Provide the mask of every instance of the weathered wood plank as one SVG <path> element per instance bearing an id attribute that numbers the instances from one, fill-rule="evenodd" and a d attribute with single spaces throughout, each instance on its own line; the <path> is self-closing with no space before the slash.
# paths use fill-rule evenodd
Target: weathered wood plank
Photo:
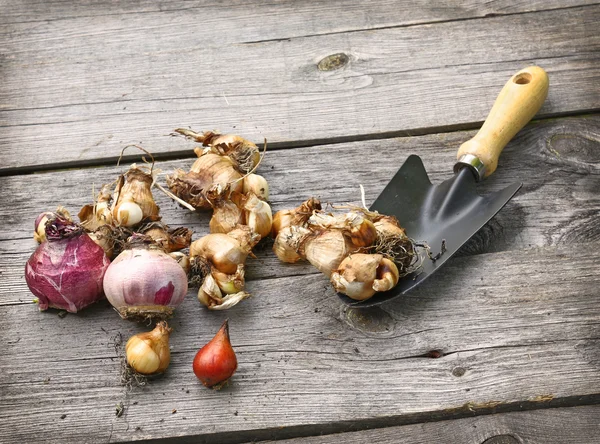
<path id="1" fill-rule="evenodd" d="M 568 8 L 583 5 L 595 4 L 595 0 L 533 0 L 521 5 L 507 0 L 494 0 L 485 3 L 466 1 L 459 5 L 445 4 L 426 6 L 418 0 L 405 0 L 394 2 L 390 0 L 374 0 L 368 6 L 352 0 L 318 1 L 308 1 L 298 4 L 277 0 L 253 1 L 251 7 L 241 0 L 213 3 L 208 1 L 168 0 L 158 4 L 152 0 L 118 3 L 102 1 L 79 1 L 75 3 L 59 1 L 26 0 L 13 4 L 1 2 L 0 24 L 11 24 L 54 21 L 60 21 L 67 25 L 64 29 L 70 32 L 83 19 L 100 20 L 105 17 L 117 15 L 124 16 L 130 29 L 135 29 L 156 21 L 152 16 L 160 16 L 166 27 L 182 27 L 184 31 L 189 32 L 185 25 L 200 19 L 225 41 L 256 40 L 290 38 L 304 35 L 309 32 L 315 34 L 406 25 L 430 22 L 466 19 L 489 16 Z M 181 11 L 185 11 L 190 19 L 186 21 L 173 23 L 173 16 L 181 17 Z"/>
<path id="2" fill-rule="evenodd" d="M 569 245 L 576 249 L 579 244 L 600 240 L 600 200 L 597 192 L 600 188 L 600 116 L 551 120 L 527 126 L 505 150 L 497 173 L 481 185 L 480 190 L 483 194 L 497 190 L 515 181 L 524 181 L 524 187 L 510 203 L 462 250 L 461 254 L 514 250 L 553 245 Z M 455 153 L 460 143 L 473 136 L 472 130 L 452 133 L 275 151 L 268 152 L 259 170 L 269 179 L 274 210 L 294 207 L 309 196 L 319 196 L 324 202 L 360 204 L 359 184 L 365 186 L 367 203 L 374 200 L 409 154 L 418 153 L 422 158 L 432 181 L 437 182 L 450 176 Z M 0 178 L 3 194 L 0 198 L 0 304 L 31 301 L 31 294 L 23 284 L 23 265 L 36 246 L 32 238 L 33 222 L 40 212 L 53 209 L 60 204 L 65 205 L 75 215 L 81 206 L 92 201 L 92 185 L 98 190 L 102 184 L 110 182 L 124 169 L 111 167 L 96 168 Z M 279 263 L 268 246 L 257 252 L 258 260 L 249 260 L 248 279 L 255 279 L 311 273 L 315 270 L 307 265 L 288 265 Z M 197 237 L 208 232 L 209 215 L 205 213 L 191 213 L 177 206 L 160 192 L 155 192 L 164 220 L 174 226 L 186 225 L 194 229 Z M 188 168 L 192 160 L 159 162 L 158 167 L 167 173 L 176 167 Z M 382 154 L 393 162 L 382 162 Z"/>
<path id="3" fill-rule="evenodd" d="M 561 408 L 521 412 L 515 412 L 438 422 L 385 428 L 324 436 L 277 441 L 276 444 L 316 443 L 325 444 L 336 443 L 371 444 L 396 444 L 400 442 L 415 444 L 429 444 L 437 442 L 469 444 L 577 444 L 594 442 L 600 433 L 600 406 L 582 406 L 584 407 Z"/>
<path id="4" fill-rule="evenodd" d="M 323 277 L 316 275 L 252 281 L 248 286 L 255 296 L 227 313 L 213 313 L 202 309 L 193 297 L 188 297 L 171 322 L 173 359 L 167 375 L 129 393 L 117 383 L 119 365 L 110 340 L 119 331 L 125 337 L 144 328 L 122 320 L 104 303 L 61 320 L 55 312 L 38 313 L 34 305 L 0 306 L 0 338 L 6 346 L 0 359 L 0 369 L 4 377 L 0 384 L 0 439 L 4 442 L 30 442 L 42 438 L 51 442 L 100 442 L 137 439 L 190 437 L 185 442 L 211 438 L 215 443 L 286 437 L 302 434 L 399 424 L 518 409 L 525 404 L 530 408 L 568 403 L 597 394 L 600 381 L 600 315 L 597 243 L 575 249 L 564 247 L 489 254 L 456 258 L 431 278 L 431 284 L 386 307 L 362 311 L 342 307 Z M 239 370 L 228 388 L 219 392 L 205 389 L 195 380 L 190 366 L 196 350 L 212 336 L 225 316 L 230 318 L 232 340 L 238 354 Z M 115 417 L 115 405 L 122 400 L 127 408 L 123 417 Z"/>
<path id="5" fill-rule="evenodd" d="M 502 84 L 518 69 L 535 62 L 548 70 L 551 80 L 550 95 L 540 114 L 546 116 L 600 108 L 598 56 L 600 37 L 596 31 L 600 6 L 590 6 L 470 20 L 352 32 L 344 32 L 248 44 L 206 44 L 206 27 L 201 20 L 192 21 L 195 31 L 183 32 L 160 28 L 163 16 L 156 16 L 158 30 L 151 39 L 146 31 L 129 31 L 119 15 L 103 17 L 106 22 L 120 21 L 109 38 L 99 31 L 96 20 L 82 23 L 83 30 L 63 36 L 56 20 L 44 25 L 43 42 L 36 44 L 37 37 L 12 38 L 7 34 L 3 44 L 3 81 L 0 91 L 0 125 L 3 129 L 0 141 L 4 174 L 31 165 L 76 163 L 110 157 L 124 143 L 142 141 L 156 152 L 180 152 L 182 144 L 177 140 L 165 137 L 175 126 L 190 125 L 234 131 L 259 141 L 264 137 L 274 144 L 297 145 L 308 141 L 346 139 L 382 134 L 397 134 L 443 127 L 470 126 L 484 119 Z M 335 53 L 346 53 L 349 64 L 332 71 L 322 71 L 317 66 L 320 59 Z M 22 36 L 34 24 L 23 24 Z"/>

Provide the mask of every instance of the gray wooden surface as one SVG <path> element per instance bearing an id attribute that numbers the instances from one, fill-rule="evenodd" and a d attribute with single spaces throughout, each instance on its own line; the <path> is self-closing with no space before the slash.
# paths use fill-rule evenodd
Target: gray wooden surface
<path id="1" fill-rule="evenodd" d="M 307 438 L 300 438 L 278 441 L 278 444 L 296 444 L 300 443 L 313 444 L 347 443 L 362 444 L 395 444 L 399 443 L 426 444 L 443 442 L 455 444 L 517 444 L 521 443 L 534 444 L 576 444 L 597 442 L 600 431 L 600 407 L 596 406 L 565 408 L 487 415 L 455 420 L 377 429 Z"/>
<path id="2" fill-rule="evenodd" d="M 342 20 L 354 9 L 322 2 L 308 2 L 303 12 L 290 17 L 291 23 L 278 20 L 291 6 L 265 5 L 275 11 L 267 15 L 242 3 L 237 10 L 186 8 L 164 13 L 130 12 L 47 20 L 37 14 L 5 19 L 2 65 L 4 80 L 0 93 L 0 112 L 2 169 L 31 171 L 31 166 L 94 163 L 114 156 L 124 144 L 142 141 L 155 152 L 181 153 L 181 143 L 165 136 L 175 127 L 188 125 L 239 132 L 258 140 L 266 138 L 275 145 L 300 146 L 307 143 L 391 134 L 408 134 L 474 125 L 484 119 L 499 89 L 517 68 L 538 63 L 550 73 L 552 88 L 540 115 L 552 116 L 600 107 L 600 95 L 598 91 L 600 36 L 597 31 L 600 9 L 596 4 L 578 6 L 578 2 L 539 2 L 523 8 L 506 7 L 506 2 L 480 8 L 476 6 L 435 8 L 375 3 L 347 25 Z M 325 72 L 317 66 L 322 59 L 341 52 L 347 56 L 348 64 Z M 64 13 L 70 17 L 70 3 L 52 2 L 45 6 L 50 14 Z M 255 33 L 244 25 L 253 20 Z M 256 35 L 266 28 L 270 31 L 262 38 Z M 314 22 L 325 29 L 309 29 Z"/>
<path id="3" fill-rule="evenodd" d="M 600 4 L 591 1 L 447 2 L 435 7 L 421 1 L 251 2 L 68 2 L 34 0 L 0 4 L 0 336 L 4 346 L 0 361 L 0 442 L 207 442 L 230 443 L 278 439 L 288 442 L 329 442 L 592 443 L 597 441 L 600 392 L 600 110 Z M 427 283 L 400 300 L 373 309 L 359 310 L 342 306 L 325 279 L 310 266 L 279 264 L 266 243 L 248 264 L 248 289 L 254 296 L 226 313 L 207 312 L 190 292 L 172 320 L 172 363 L 166 375 L 130 392 L 119 383 L 119 360 L 114 344 L 117 334 L 126 338 L 146 327 L 121 320 L 105 302 L 63 319 L 54 311 L 39 314 L 23 278 L 24 263 L 35 248 L 31 233 L 36 214 L 63 204 L 74 213 L 91 200 L 92 191 L 125 169 L 114 164 L 123 145 L 140 142 L 161 159 L 155 166 L 165 172 L 192 164 L 192 142 L 167 136 L 177 126 L 235 131 L 259 143 L 266 136 L 270 145 L 259 171 L 270 181 L 273 209 L 291 208 L 312 195 L 333 203 L 360 203 L 359 184 L 365 187 L 367 204 L 373 201 L 409 154 L 420 154 L 434 183 L 450 177 L 457 147 L 474 134 L 509 75 L 528 64 L 539 64 L 550 73 L 550 94 L 537 120 L 526 127 L 505 150 L 496 174 L 478 187 L 484 195 L 519 180 L 525 184 L 517 196 Z M 227 316 L 240 366 L 229 387 L 218 393 L 200 386 L 190 369 L 194 353 L 213 335 Z M 194 239 L 208 232 L 208 215 L 188 212 L 157 193 L 165 222 L 194 228 Z M 347 54 L 348 64 L 341 66 L 320 62 L 330 54 Z M 119 402 L 126 408 L 121 416 L 115 415 Z"/>

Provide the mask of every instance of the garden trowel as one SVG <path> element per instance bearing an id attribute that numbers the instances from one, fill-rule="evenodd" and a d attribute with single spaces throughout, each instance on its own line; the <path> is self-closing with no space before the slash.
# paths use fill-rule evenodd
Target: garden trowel
<path id="1" fill-rule="evenodd" d="M 407 236 L 418 242 L 424 242 L 430 249 L 428 255 L 421 258 L 422 266 L 416 271 L 402 278 L 392 290 L 376 294 L 371 298 L 364 301 L 355 301 L 339 293 L 343 301 L 354 306 L 372 306 L 388 301 L 405 293 L 420 284 L 443 265 L 450 257 L 498 212 L 516 193 L 523 184 L 515 183 L 498 192 L 482 196 L 476 192 L 476 183 L 491 175 L 496 169 L 499 156 L 503 149 L 518 131 L 526 125 L 542 106 L 548 91 L 548 77 L 544 69 L 535 66 L 524 69 L 512 76 L 502 89 L 482 127 L 474 137 L 461 145 L 458 151 L 453 177 L 437 185 L 431 184 L 420 157 L 411 154 L 370 208 L 382 214 L 395 216 L 406 231 Z"/>

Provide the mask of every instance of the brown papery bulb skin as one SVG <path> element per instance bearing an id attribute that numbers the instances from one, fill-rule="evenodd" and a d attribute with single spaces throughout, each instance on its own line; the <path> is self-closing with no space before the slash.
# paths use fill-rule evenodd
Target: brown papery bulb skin
<path id="1" fill-rule="evenodd" d="M 390 290 L 398 283 L 399 277 L 399 273 L 397 268 L 393 262 L 379 254 L 365 254 L 357 253 L 349 256 L 342 261 L 338 269 L 331 275 L 331 282 L 336 291 L 356 300 L 365 300 L 370 298 L 377 292 L 381 292 Z"/>
<path id="2" fill-rule="evenodd" d="M 271 235 L 274 239 L 277 237 L 280 231 L 292 225 L 293 225 L 293 219 L 294 215 L 293 210 L 281 210 L 276 212 L 273 216 Z"/>
<path id="3" fill-rule="evenodd" d="M 99 193 L 95 205 L 85 205 L 80 211 L 78 215 L 82 226 L 89 231 L 95 231 L 100 227 L 112 223 L 113 220 L 112 213 L 109 207 L 109 203 L 111 199 L 111 189 L 110 185 L 106 184 L 102 186 L 102 187 Z"/>
<path id="4" fill-rule="evenodd" d="M 132 165 L 126 174 L 119 177 L 113 196 L 113 206 L 111 207 L 112 217 L 115 225 L 127 227 L 135 227 L 143 221 L 155 221 L 160 219 L 159 213 L 159 209 L 154 200 L 151 190 L 153 179 L 152 175 Z"/>
<path id="5" fill-rule="evenodd" d="M 275 213 L 273 217 L 272 230 L 272 237 L 275 238 L 281 230 L 288 226 L 294 225 L 297 226 L 304 226 L 315 211 L 321 210 L 321 204 L 319 200 L 315 198 L 309 198 L 299 206 L 297 208 L 290 210 L 281 210 Z"/>
<path id="6" fill-rule="evenodd" d="M 382 216 L 375 221 L 374 224 L 375 227 L 379 236 L 383 238 L 388 237 L 402 236 L 406 236 L 404 228 L 401 227 L 398 221 L 395 217 L 391 216 Z"/>
<path id="7" fill-rule="evenodd" d="M 267 237 L 271 233 L 273 217 L 271 209 L 268 203 L 260 199 L 253 193 L 249 193 L 244 200 L 244 204 L 243 205 L 246 223 L 256 233 L 263 238 Z"/>
<path id="8" fill-rule="evenodd" d="M 263 176 L 253 173 L 248 175 L 244 178 L 243 185 L 243 194 L 248 195 L 246 194 L 252 193 L 259 197 L 260 199 L 265 200 L 269 200 L 269 187 L 267 181 Z"/>
<path id="9" fill-rule="evenodd" d="M 306 257 L 307 260 L 320 271 L 329 277 L 333 271 L 337 269 L 342 260 L 357 249 L 347 237 L 339 230 L 326 230 L 319 233 L 315 233 L 311 236 L 308 236 L 299 250 L 300 255 Z"/>
<path id="10" fill-rule="evenodd" d="M 207 131 L 203 133 L 199 133 L 189 129 L 179 128 L 174 131 L 205 145 L 209 147 L 209 151 L 228 157 L 235 163 L 237 168 L 240 172 L 247 173 L 251 171 L 260 162 L 260 154 L 257 146 L 252 142 L 240 136 L 231 134 L 222 134 L 211 131 Z"/>
<path id="11" fill-rule="evenodd" d="M 298 250 L 304 240 L 311 232 L 310 230 L 304 227 L 296 226 L 288 226 L 279 231 L 279 232 L 275 239 L 273 246 L 273 251 L 282 262 L 289 263 L 295 263 L 305 258 L 299 254 Z"/>
<path id="12" fill-rule="evenodd" d="M 237 135 L 215 135 L 215 137 L 210 137 L 210 145 L 224 155 L 232 159 L 236 166 L 237 170 L 245 174 L 253 170 L 260 161 L 260 153 L 257 146 L 252 142 Z"/>
<path id="13" fill-rule="evenodd" d="M 213 339 L 198 351 L 193 361 L 193 369 L 194 373 L 204 386 L 219 389 L 234 374 L 237 368 L 237 360 L 236 355 L 231 345 L 229 335 L 228 321 L 226 320 L 221 327 Z"/>
<path id="14" fill-rule="evenodd" d="M 348 213 L 348 229 L 347 227 L 348 234 L 353 244 L 359 247 L 365 247 L 373 245 L 376 242 L 378 234 L 376 227 L 371 221 L 363 217 L 354 213 Z"/>
<path id="15" fill-rule="evenodd" d="M 222 233 L 213 233 L 205 236 L 193 242 L 190 247 L 190 257 L 202 256 L 211 262 L 218 271 L 229 274 L 235 273 L 239 264 L 243 264 L 250 252 L 250 248 L 243 248 L 237 240 L 232 237 Z"/>
<path id="16" fill-rule="evenodd" d="M 191 170 L 187 173 L 181 170 L 177 170 L 171 175 L 166 178 L 167 184 L 173 193 L 196 208 L 203 209 L 209 209 L 213 206 L 207 196 L 212 189 L 217 186 L 230 192 L 237 192 L 241 193 L 243 189 L 243 182 L 241 173 L 237 171 L 232 160 L 225 156 L 209 152 L 204 152 L 200 150 L 195 150 L 199 157 L 192 166 Z"/>
<path id="17" fill-rule="evenodd" d="M 170 358 L 169 337 L 172 329 L 168 327 L 167 323 L 163 321 L 158 323 L 152 331 L 144 333 L 136 334 L 129 339 L 125 347 L 127 363 L 137 372 L 144 375 L 150 375 L 162 373 L 166 370 L 170 362 Z"/>
<path id="18" fill-rule="evenodd" d="M 193 233 L 192 230 L 185 227 L 171 228 L 159 221 L 156 221 L 142 226 L 137 229 L 138 232 L 152 238 L 157 245 L 161 247 L 165 252 L 170 253 L 189 247 Z"/>
<path id="19" fill-rule="evenodd" d="M 242 211 L 234 202 L 227 200 L 220 200 L 214 204 L 214 209 L 213 214 L 209 223 L 210 233 L 222 233 L 226 234 L 233 230 L 238 225 L 244 223 L 244 215 Z"/>

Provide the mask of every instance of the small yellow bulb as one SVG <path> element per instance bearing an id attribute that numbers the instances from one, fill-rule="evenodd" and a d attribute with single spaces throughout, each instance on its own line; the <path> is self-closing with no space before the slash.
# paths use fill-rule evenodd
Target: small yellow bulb
<path id="1" fill-rule="evenodd" d="M 127 342 L 125 347 L 127 363 L 137 372 L 144 375 L 150 375 L 164 372 L 167 368 L 170 362 L 169 336 L 172 330 L 168 327 L 167 323 L 163 321 L 158 323 L 154 330 L 132 336 Z"/>

